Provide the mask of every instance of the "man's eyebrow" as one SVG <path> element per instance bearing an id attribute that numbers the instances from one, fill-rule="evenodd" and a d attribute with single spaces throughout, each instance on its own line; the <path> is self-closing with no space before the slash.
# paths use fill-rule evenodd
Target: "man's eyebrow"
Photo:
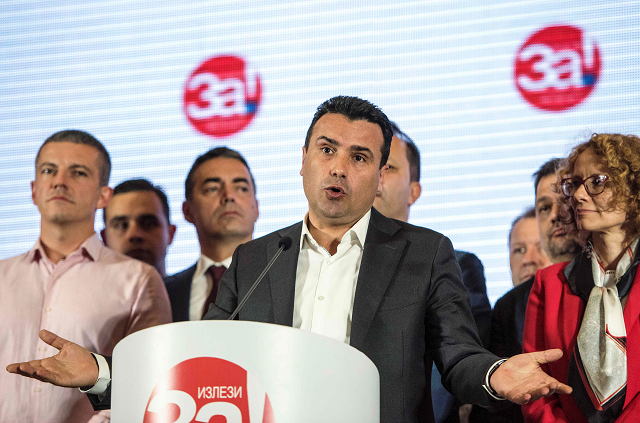
<path id="1" fill-rule="evenodd" d="M 316 142 L 322 140 L 326 141 L 327 142 L 332 145 L 339 146 L 340 144 L 339 142 L 333 139 L 327 137 L 323 135 L 320 135 L 316 140 Z"/>
<path id="2" fill-rule="evenodd" d="M 92 169 L 89 167 L 85 165 L 81 164 L 74 164 L 69 167 L 71 169 L 77 170 L 75 169 L 82 169 L 88 172 L 88 173 L 92 173 Z"/>
<path id="3" fill-rule="evenodd" d="M 245 177 L 237 177 L 232 180 L 233 183 L 244 183 L 249 184 L 249 182 L 247 178 Z"/>
<path id="4" fill-rule="evenodd" d="M 552 201 L 552 198 L 550 196 L 546 195 L 542 196 L 541 196 L 536 199 L 536 203 L 543 201 Z"/>
<path id="5" fill-rule="evenodd" d="M 352 151 L 363 152 L 373 155 L 373 153 L 371 149 L 364 146 L 354 145 L 350 147 L 351 152 Z M 325 136 L 320 136 L 315 140 L 317 141 L 324 140 L 328 143 L 332 145 L 338 146 L 341 144 L 336 140 L 332 139 Z"/>
<path id="6" fill-rule="evenodd" d="M 362 152 L 366 153 L 372 156 L 373 156 L 373 153 L 371 149 L 367 147 L 356 145 L 354 145 L 350 147 L 350 149 L 351 151 Z"/>
<path id="7" fill-rule="evenodd" d="M 59 166 L 55 164 L 50 162 L 41 162 L 38 167 L 40 168 L 44 166 L 54 167 L 56 168 Z"/>
<path id="8" fill-rule="evenodd" d="M 210 178 L 206 178 L 202 183 L 202 185 L 209 183 L 219 183 L 221 182 L 221 178 L 219 177 L 208 177 Z"/>
<path id="9" fill-rule="evenodd" d="M 110 224 L 128 220 L 128 216 L 126 215 L 118 215 L 109 219 L 108 221 Z"/>

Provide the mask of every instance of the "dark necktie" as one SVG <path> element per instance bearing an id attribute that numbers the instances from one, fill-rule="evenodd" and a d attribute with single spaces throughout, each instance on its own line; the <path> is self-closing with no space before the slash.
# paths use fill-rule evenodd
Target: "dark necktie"
<path id="1" fill-rule="evenodd" d="M 211 277 L 212 281 L 212 288 L 204 304 L 202 316 L 206 314 L 209 309 L 210 305 L 215 303 L 216 298 L 220 279 L 226 270 L 225 266 L 218 266 L 212 265 L 207 269 L 206 273 Z"/>

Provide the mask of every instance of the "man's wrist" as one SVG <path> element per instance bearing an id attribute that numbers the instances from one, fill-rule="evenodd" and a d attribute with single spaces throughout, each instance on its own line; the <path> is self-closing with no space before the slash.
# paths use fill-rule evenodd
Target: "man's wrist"
<path id="1" fill-rule="evenodd" d="M 91 353 L 96 361 L 98 368 L 98 377 L 96 381 L 93 386 L 86 390 L 80 389 L 81 392 L 89 394 L 98 395 L 104 395 L 107 391 L 107 389 L 111 381 L 111 376 L 109 367 L 107 362 L 105 358 L 98 354 Z"/>
<path id="2" fill-rule="evenodd" d="M 491 376 L 493 375 L 500 365 L 501 365 L 508 360 L 505 358 L 495 362 L 489 369 L 485 376 L 485 380 L 482 386 L 493 399 L 498 400 L 507 400 L 498 394 L 493 388 L 490 383 Z"/>

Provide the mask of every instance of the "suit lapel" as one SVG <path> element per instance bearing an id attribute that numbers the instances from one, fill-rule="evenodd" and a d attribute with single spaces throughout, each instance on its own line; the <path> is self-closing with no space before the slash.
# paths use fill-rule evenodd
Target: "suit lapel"
<path id="1" fill-rule="evenodd" d="M 395 272 L 406 244 L 406 239 L 396 239 L 392 236 L 401 228 L 393 221 L 383 216 L 373 208 L 367 234 L 357 283 L 353 309 L 350 344 L 357 349 L 362 349 L 369 328 L 385 292 Z"/>
<path id="2" fill-rule="evenodd" d="M 275 255 L 278 249 L 278 243 L 282 237 L 290 236 L 292 240 L 292 245 L 290 249 L 282 252 L 269 271 L 268 276 L 271 293 L 272 307 L 274 315 L 274 323 L 289 326 L 293 325 L 293 314 L 297 265 L 300 248 L 300 240 L 302 228 L 302 221 L 292 226 L 283 229 L 278 232 L 279 237 L 270 241 L 267 247 L 266 257 L 267 263 Z"/>

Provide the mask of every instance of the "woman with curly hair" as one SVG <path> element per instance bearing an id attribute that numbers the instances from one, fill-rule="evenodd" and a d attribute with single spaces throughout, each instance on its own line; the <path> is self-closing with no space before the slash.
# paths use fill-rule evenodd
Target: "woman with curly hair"
<path id="1" fill-rule="evenodd" d="M 565 353 L 560 360 L 542 366 L 547 373 L 574 388 L 571 395 L 553 395 L 523 406 L 526 422 L 607 422 L 640 421 L 640 276 L 636 271 L 640 258 L 638 239 L 640 235 L 640 137 L 615 134 L 593 134 L 589 140 L 573 149 L 563 168 L 559 169 L 557 187 L 564 195 L 564 220 L 569 231 L 576 230 L 584 248 L 573 261 L 553 265 L 538 272 L 528 301 L 523 343 L 524 353 L 559 347 Z"/>

